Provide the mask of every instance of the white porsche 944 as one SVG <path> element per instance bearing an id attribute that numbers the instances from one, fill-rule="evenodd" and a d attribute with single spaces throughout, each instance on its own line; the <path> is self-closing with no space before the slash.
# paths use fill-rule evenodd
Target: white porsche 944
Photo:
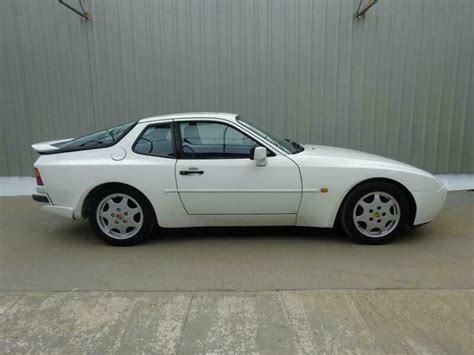
<path id="1" fill-rule="evenodd" d="M 140 120 L 78 138 L 39 143 L 31 146 L 41 155 L 35 163 L 35 173 L 37 184 L 34 200 L 44 203 L 42 210 L 71 219 L 89 218 L 92 227 L 99 237 L 113 245 L 133 245 L 145 239 L 156 226 L 169 228 L 207 226 L 265 226 L 290 225 L 329 228 L 339 224 L 354 241 L 367 244 L 380 244 L 391 240 L 400 230 L 430 222 L 441 210 L 446 197 L 446 187 L 430 173 L 400 162 L 370 154 L 341 148 L 313 145 L 303 145 L 272 133 L 235 114 L 219 113 L 189 113 L 159 116 Z"/>

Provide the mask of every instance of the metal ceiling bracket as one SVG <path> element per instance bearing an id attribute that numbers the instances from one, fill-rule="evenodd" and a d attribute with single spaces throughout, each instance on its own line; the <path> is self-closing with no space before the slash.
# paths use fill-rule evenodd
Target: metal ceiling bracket
<path id="1" fill-rule="evenodd" d="M 365 0 L 360 0 L 360 3 L 355 15 L 355 16 L 357 19 L 361 19 L 365 17 L 365 15 L 370 8 L 375 5 L 378 1 L 379 0 L 366 0 L 364 6 L 362 6 L 362 4 L 364 1 Z"/>
<path id="2" fill-rule="evenodd" d="M 65 2 L 65 0 L 58 0 L 59 3 L 72 11 L 78 15 L 84 20 L 86 21 L 90 20 L 90 13 L 84 9 L 83 5 L 82 4 L 82 0 L 79 0 L 79 4 L 81 8 L 81 10 L 79 10 L 77 9 Z"/>

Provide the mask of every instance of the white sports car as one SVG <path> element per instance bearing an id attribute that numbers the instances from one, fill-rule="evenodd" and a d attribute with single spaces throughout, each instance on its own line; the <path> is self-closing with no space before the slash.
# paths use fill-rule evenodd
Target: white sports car
<path id="1" fill-rule="evenodd" d="M 340 224 L 350 237 L 358 243 L 380 244 L 391 240 L 399 230 L 429 222 L 440 212 L 446 197 L 446 189 L 438 179 L 429 173 L 406 164 L 374 155 L 347 149 L 314 145 L 302 145 L 292 140 L 280 137 L 234 114 L 220 113 L 191 113 L 167 115 L 143 119 L 82 137 L 39 143 L 32 146 L 40 155 L 35 164 L 37 186 L 34 200 L 44 203 L 42 210 L 72 219 L 89 218 L 92 227 L 99 237 L 114 245 L 128 245 L 135 244 L 147 237 L 155 225 L 168 228 L 206 226 L 263 226 L 290 225 L 316 227 L 333 227 L 336 223 Z"/>

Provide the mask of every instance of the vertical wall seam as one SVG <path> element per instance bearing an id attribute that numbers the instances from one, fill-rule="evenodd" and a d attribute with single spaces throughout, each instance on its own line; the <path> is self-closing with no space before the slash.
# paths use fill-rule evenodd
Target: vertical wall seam
<path id="1" fill-rule="evenodd" d="M 93 83 L 92 66 L 92 62 L 90 50 L 89 35 L 88 36 L 89 29 L 90 27 L 88 22 L 85 23 L 86 29 L 85 27 L 86 37 L 86 43 L 88 58 L 88 66 L 89 78 L 90 88 L 89 92 L 90 92 L 92 110 L 92 114 L 94 122 L 98 121 L 97 120 L 96 112 L 95 107 L 95 100 L 93 91 L 94 91 L 93 87 L 94 87 Z M 91 0 L 91 8 L 92 6 L 92 1 L 94 0 Z"/>

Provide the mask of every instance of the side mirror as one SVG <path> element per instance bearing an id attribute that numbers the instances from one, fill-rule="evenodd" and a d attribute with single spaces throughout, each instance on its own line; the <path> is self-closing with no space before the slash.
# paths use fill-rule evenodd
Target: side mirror
<path id="1" fill-rule="evenodd" d="M 258 166 L 262 166 L 262 167 L 267 165 L 267 150 L 266 148 L 261 146 L 258 146 L 253 149 L 252 159 L 256 161 L 256 165 Z"/>

